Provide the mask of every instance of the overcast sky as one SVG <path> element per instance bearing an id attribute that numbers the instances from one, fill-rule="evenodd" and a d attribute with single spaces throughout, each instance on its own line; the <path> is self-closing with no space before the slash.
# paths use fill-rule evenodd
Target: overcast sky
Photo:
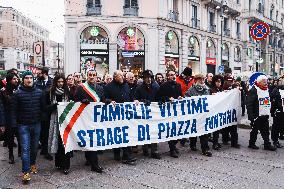
<path id="1" fill-rule="evenodd" d="M 64 10 L 64 0 L 0 0 L 0 5 L 3 6 L 7 6 L 15 8 L 26 16 L 33 20 L 50 31 L 50 39 L 55 41 L 58 42 L 64 42 L 64 16 L 63 18 Z"/>

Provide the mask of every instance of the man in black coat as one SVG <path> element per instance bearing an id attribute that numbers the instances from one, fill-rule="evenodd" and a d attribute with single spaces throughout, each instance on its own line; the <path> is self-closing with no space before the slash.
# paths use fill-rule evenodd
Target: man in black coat
<path id="1" fill-rule="evenodd" d="M 156 99 L 159 103 L 170 102 L 174 101 L 176 99 L 181 99 L 182 97 L 182 92 L 181 85 L 175 81 L 176 77 L 176 73 L 175 72 L 170 70 L 171 71 L 167 71 L 167 75 L 166 73 L 168 79 L 167 82 L 163 83 L 160 87 L 159 91 L 157 92 Z M 168 142 L 170 150 L 170 156 L 176 158 L 178 158 L 179 151 L 176 146 L 177 142 L 177 140 L 173 140 Z"/>
<path id="2" fill-rule="evenodd" d="M 115 106 L 116 103 L 132 102 L 130 89 L 127 83 L 125 82 L 124 81 L 123 76 L 123 72 L 119 70 L 117 70 L 116 72 L 115 70 L 113 77 L 113 81 L 106 85 L 104 89 L 105 89 L 105 98 Z M 132 165 L 135 164 L 136 158 L 131 157 L 131 148 L 129 147 L 124 147 L 123 149 L 122 147 L 123 154 L 122 159 L 123 163 Z M 118 161 L 122 160 L 121 159 L 120 152 L 120 148 L 113 149 L 114 153 L 114 159 Z"/>
<path id="3" fill-rule="evenodd" d="M 44 111 L 41 123 L 42 128 L 41 131 L 41 135 L 40 139 L 41 145 L 41 155 L 45 155 L 43 156 L 48 160 L 53 160 L 53 158 L 48 152 L 48 139 L 50 123 L 50 114 L 45 112 Z M 51 76 L 50 78 L 48 74 L 49 70 L 47 67 L 39 67 L 37 73 L 37 77 L 38 77 L 35 83 L 35 85 L 36 87 L 44 92 L 45 92 L 51 87 L 53 82 L 52 81 Z"/>
<path id="4" fill-rule="evenodd" d="M 29 71 L 25 71 L 22 75 L 23 80 L 23 84 L 19 87 L 18 91 L 14 94 L 12 99 L 11 118 L 12 122 L 11 124 L 13 128 L 17 126 L 20 139 L 21 148 L 22 154 L 22 173 L 23 171 L 22 181 L 26 182 L 30 181 L 30 172 L 36 174 L 37 172 L 36 162 L 37 152 L 39 142 L 41 126 L 40 121 L 41 123 L 42 113 L 45 108 L 45 100 L 44 93 L 33 85 L 33 74 Z"/>
<path id="5" fill-rule="evenodd" d="M 101 86 L 96 83 L 96 80 L 97 74 L 95 70 L 91 70 L 87 72 L 87 82 L 78 86 L 77 89 L 75 96 L 76 101 L 82 102 L 83 103 L 88 104 L 91 102 L 105 102 L 105 98 L 104 94 L 103 89 Z M 100 173 L 102 173 L 103 169 L 98 163 L 98 158 L 97 151 L 86 151 L 85 154 L 86 161 L 86 165 L 91 164 L 91 170 Z M 97 94 L 95 95 L 90 96 L 90 94 L 95 93 Z M 96 99 L 96 95 L 97 96 L 100 99 Z M 93 90 L 88 90 L 88 88 L 90 88 Z"/>
<path id="6" fill-rule="evenodd" d="M 147 105 L 150 105 L 152 101 L 153 103 L 155 100 L 156 95 L 159 89 L 159 85 L 155 82 L 154 81 L 154 76 L 151 70 L 146 70 L 142 73 L 143 83 L 139 86 L 137 87 L 134 95 L 134 99 L 144 103 Z M 159 153 L 158 152 L 158 147 L 157 143 L 152 143 L 154 144 L 147 145 L 143 145 L 143 155 L 145 156 L 149 156 L 148 148 L 150 147 L 151 149 L 151 157 L 155 159 L 161 159 L 161 157 Z"/>
<path id="7" fill-rule="evenodd" d="M 264 141 L 264 149 L 266 150 L 275 151 L 276 149 L 275 147 L 271 145 L 269 138 L 269 121 L 270 107 L 271 107 L 268 89 L 267 77 L 265 76 L 259 76 L 257 79 L 256 83 L 249 91 L 247 98 L 247 108 L 248 118 L 251 122 L 252 129 L 250 133 L 249 148 L 258 150 L 259 148 L 255 143 L 257 139 L 258 132 L 259 130 Z"/>
<path id="8" fill-rule="evenodd" d="M 271 133 L 271 138 L 275 147 L 280 148 L 282 148 L 282 146 L 279 142 L 280 133 L 284 130 L 284 115 L 283 110 L 284 90 L 284 78 L 280 78 L 278 84 L 273 90 L 270 97 L 271 97 L 271 114 L 273 118 L 273 123 Z"/>
<path id="9" fill-rule="evenodd" d="M 5 117 L 4 108 L 2 95 L 0 93 L 0 129 L 2 133 L 5 131 L 5 126 L 6 122 L 5 121 Z"/>

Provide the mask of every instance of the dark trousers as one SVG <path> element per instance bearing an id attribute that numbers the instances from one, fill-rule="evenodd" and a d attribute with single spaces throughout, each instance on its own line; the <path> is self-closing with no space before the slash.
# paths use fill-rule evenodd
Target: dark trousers
<path id="1" fill-rule="evenodd" d="M 89 162 L 92 167 L 97 166 L 98 164 L 98 155 L 97 151 L 86 151 L 85 154 L 86 161 Z"/>
<path id="2" fill-rule="evenodd" d="M 282 112 L 278 112 L 280 113 L 276 113 L 276 114 L 273 118 L 273 123 L 271 133 L 271 138 L 273 142 L 277 142 L 279 139 L 281 132 L 282 131 L 283 133 L 284 125 L 284 113 Z"/>
<path id="3" fill-rule="evenodd" d="M 209 150 L 208 139 L 208 135 L 204 134 L 206 135 L 203 135 L 199 137 L 200 139 L 201 147 L 202 151 L 206 151 Z M 192 148 L 196 147 L 197 139 L 197 137 L 191 137 L 190 140 L 190 148 Z"/>
<path id="4" fill-rule="evenodd" d="M 251 123 L 252 129 L 250 133 L 250 138 L 249 143 L 254 145 L 257 139 L 258 132 L 259 130 L 264 141 L 264 145 L 266 146 L 270 145 L 269 134 L 269 116 L 259 116 L 252 124 Z"/>
<path id="5" fill-rule="evenodd" d="M 219 143 L 218 139 L 219 141 L 219 137 L 220 131 L 219 130 L 214 132 L 213 133 L 213 145 L 217 145 Z"/>
<path id="6" fill-rule="evenodd" d="M 65 151 L 62 141 L 60 134 L 58 137 L 58 150 L 56 154 L 55 155 L 55 167 L 59 167 L 64 170 L 69 169 L 70 167 L 70 152 L 69 152 L 65 154 Z"/>
<path id="7" fill-rule="evenodd" d="M 229 140 L 229 135 L 231 135 L 231 145 L 235 145 L 238 144 L 238 138 L 237 125 L 232 125 L 234 126 L 230 126 L 225 128 L 221 130 L 222 134 L 222 139 L 223 143 L 227 143 Z"/>
<path id="8" fill-rule="evenodd" d="M 41 153 L 44 154 L 48 154 L 48 141 L 49 129 L 50 125 L 48 121 L 42 121 L 41 124 L 41 131 L 40 135 L 41 149 L 42 150 Z"/>
<path id="9" fill-rule="evenodd" d="M 148 152 L 148 148 L 152 149 L 151 150 L 151 154 L 158 153 L 158 147 L 157 143 L 154 143 L 145 145 L 142 146 L 143 152 Z"/>
<path id="10" fill-rule="evenodd" d="M 176 144 L 179 142 L 176 140 L 172 140 L 168 142 L 168 143 L 170 150 L 171 151 L 175 151 L 176 147 Z"/>
<path id="11" fill-rule="evenodd" d="M 120 152 L 122 148 L 123 154 L 122 158 L 123 160 L 127 160 L 131 159 L 131 147 L 125 147 L 121 148 L 117 148 L 113 149 L 114 155 L 115 157 L 119 157 L 120 159 Z"/>
<path id="12" fill-rule="evenodd" d="M 15 135 L 16 136 L 18 144 L 18 154 L 22 154 L 21 153 L 20 138 L 19 137 L 17 129 L 9 126 L 6 127 L 5 136 L 5 141 L 7 144 L 9 150 L 9 154 L 12 155 L 13 155 L 14 139 Z"/>

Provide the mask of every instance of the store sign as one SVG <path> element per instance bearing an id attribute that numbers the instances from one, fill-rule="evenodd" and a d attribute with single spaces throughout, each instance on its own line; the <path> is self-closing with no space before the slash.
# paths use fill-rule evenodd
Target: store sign
<path id="1" fill-rule="evenodd" d="M 141 56 L 139 57 L 144 56 L 145 56 L 145 52 L 143 51 L 122 51 L 121 53 L 122 57 L 127 58 L 138 57 Z M 118 54 L 120 53 L 119 51 Z"/>
<path id="2" fill-rule="evenodd" d="M 197 61 L 201 60 L 200 59 L 200 57 L 194 56 L 188 56 L 188 60 Z"/>
<path id="3" fill-rule="evenodd" d="M 206 64 L 209 65 L 216 65 L 216 58 L 206 58 Z"/>
<path id="4" fill-rule="evenodd" d="M 165 57 L 175 58 L 179 58 L 179 54 L 167 53 L 166 52 Z"/>
<path id="5" fill-rule="evenodd" d="M 38 41 L 40 42 L 35 42 L 34 45 L 34 56 L 35 64 L 39 65 L 43 65 L 44 49 L 44 42 L 42 41 Z"/>
<path id="6" fill-rule="evenodd" d="M 85 56 L 98 55 L 108 55 L 108 51 L 99 51 L 91 49 L 89 50 L 81 50 L 81 56 Z"/>

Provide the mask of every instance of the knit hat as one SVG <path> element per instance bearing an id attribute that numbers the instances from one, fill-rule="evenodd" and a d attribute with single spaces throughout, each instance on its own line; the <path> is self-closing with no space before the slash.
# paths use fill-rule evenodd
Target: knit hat
<path id="1" fill-rule="evenodd" d="M 240 76 L 236 78 L 236 82 L 237 81 L 241 82 L 241 77 Z"/>
<path id="2" fill-rule="evenodd" d="M 184 74 L 186 76 L 192 76 L 192 69 L 188 67 L 187 67 L 183 70 L 182 74 Z"/>
<path id="3" fill-rule="evenodd" d="M 31 75 L 33 78 L 33 75 L 31 71 L 29 70 L 27 70 L 23 72 L 22 75 L 22 80 L 24 80 L 24 79 L 27 75 Z"/>

